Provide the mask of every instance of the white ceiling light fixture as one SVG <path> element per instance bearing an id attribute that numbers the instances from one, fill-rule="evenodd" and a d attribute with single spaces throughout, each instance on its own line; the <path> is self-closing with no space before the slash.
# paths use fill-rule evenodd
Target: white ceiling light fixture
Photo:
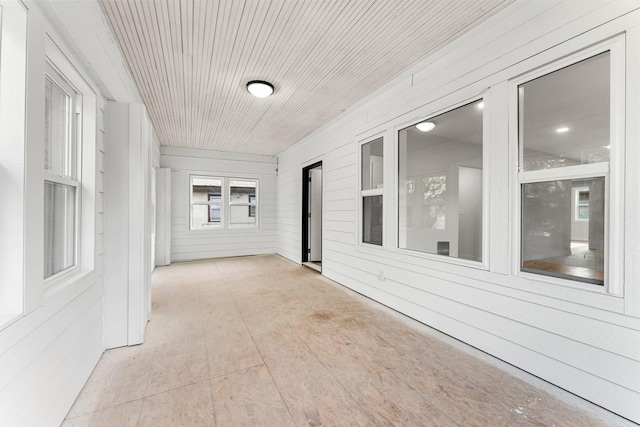
<path id="1" fill-rule="evenodd" d="M 255 80 L 247 83 L 246 87 L 249 92 L 255 96 L 260 98 L 264 98 L 270 96 L 274 91 L 274 87 L 271 83 L 264 81 L 259 80 Z"/>
<path id="2" fill-rule="evenodd" d="M 427 121 L 419 123 L 416 126 L 417 129 L 423 132 L 428 132 L 432 130 L 436 127 L 435 123 Z"/>
<path id="3" fill-rule="evenodd" d="M 556 132 L 559 133 L 565 133 L 569 131 L 571 129 L 568 127 L 564 126 L 556 129 Z"/>

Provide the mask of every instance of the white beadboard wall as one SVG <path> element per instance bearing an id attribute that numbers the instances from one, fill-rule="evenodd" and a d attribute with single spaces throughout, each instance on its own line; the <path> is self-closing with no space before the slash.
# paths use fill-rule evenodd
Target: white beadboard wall
<path id="1" fill-rule="evenodd" d="M 0 426 L 59 426 L 97 363 L 104 350 L 104 170 L 105 136 L 104 119 L 105 97 L 116 97 L 124 101 L 134 101 L 139 99 L 98 4 L 91 2 L 73 5 L 63 2 L 41 2 L 25 0 L 28 23 L 28 53 L 27 96 L 32 103 L 44 105 L 44 59 L 46 39 L 50 37 L 96 92 L 95 194 L 95 234 L 87 240 L 94 241 L 93 269 L 66 286 L 48 294 L 43 291 L 41 278 L 34 282 L 27 278 L 25 285 L 29 296 L 40 294 L 41 303 L 32 305 L 22 317 L 0 330 Z M 27 130 L 36 133 L 41 116 L 32 114 L 34 110 L 27 108 Z M 26 240 L 25 270 L 32 268 L 34 255 L 38 250 Z M 32 200 L 27 191 L 27 202 L 41 205 L 42 199 Z M 96 68 L 90 69 L 85 68 L 89 63 L 96 64 Z M 36 144 L 35 150 L 43 150 L 42 145 Z"/>
<path id="2" fill-rule="evenodd" d="M 206 151 L 166 147 L 161 147 L 160 167 L 171 169 L 171 262 L 213 258 L 276 253 L 276 175 L 277 161 L 275 157 Z M 259 178 L 259 193 L 258 208 L 260 225 L 259 229 L 246 230 L 240 229 L 218 230 L 189 230 L 190 195 L 189 178 L 190 174 L 244 178 Z"/>
<path id="3" fill-rule="evenodd" d="M 304 166 L 322 159 L 324 172 L 323 275 L 339 283 L 625 417 L 640 423 L 640 277 L 638 264 L 640 224 L 636 208 L 624 212 L 625 223 L 624 242 L 624 296 L 614 296 L 520 278 L 511 273 L 515 255 L 510 243 L 513 236 L 511 182 L 508 152 L 513 148 L 508 129 L 509 99 L 508 80 L 530 70 L 535 61 L 544 63 L 611 37 L 626 32 L 627 76 L 640 76 L 640 4 L 628 1 L 566 1 L 517 2 L 484 24 L 438 52 L 278 156 L 279 172 L 277 182 L 278 254 L 299 263 L 301 255 L 301 171 Z M 394 135 L 396 127 L 485 92 L 485 114 L 489 114 L 488 174 L 489 268 L 473 268 L 412 255 L 395 250 L 393 171 L 385 170 L 385 249 L 358 246 L 358 140 L 381 133 L 385 135 L 385 169 L 392 165 Z M 636 121 L 640 110 L 640 91 L 637 79 L 627 78 L 626 155 L 624 195 L 626 206 L 637 207 L 640 196 L 640 132 Z"/>

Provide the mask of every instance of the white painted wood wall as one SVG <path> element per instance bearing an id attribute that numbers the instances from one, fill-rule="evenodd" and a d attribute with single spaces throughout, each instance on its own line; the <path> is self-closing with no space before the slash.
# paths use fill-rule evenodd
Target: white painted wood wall
<path id="1" fill-rule="evenodd" d="M 301 256 L 301 171 L 303 166 L 322 159 L 324 172 L 323 275 L 373 299 L 628 418 L 640 423 L 640 221 L 638 205 L 640 198 L 640 79 L 640 10 L 637 1 L 540 1 L 519 2 L 443 49 L 278 156 L 278 253 L 298 263 Z M 509 137 L 509 80 L 540 65 L 621 33 L 625 33 L 627 54 L 626 153 L 624 201 L 629 208 L 624 213 L 625 232 L 615 238 L 624 240 L 624 284 L 624 295 L 617 296 L 560 286 L 514 276 L 513 219 L 513 179 L 507 154 L 515 147 Z M 397 127 L 486 92 L 485 113 L 489 115 L 488 144 L 488 260 L 486 268 L 472 268 L 395 251 L 394 216 L 394 171 L 385 170 L 385 249 L 358 246 L 358 140 L 378 134 L 385 135 L 385 158 L 393 157 Z"/>
<path id="2" fill-rule="evenodd" d="M 151 174 L 152 130 L 144 105 L 107 101 L 106 115 L 108 152 L 106 158 L 106 226 L 105 323 L 105 344 L 107 349 L 143 343 L 147 320 L 147 314 L 150 303 L 151 245 L 152 235 L 151 226 L 153 222 L 150 181 Z"/>
<path id="3" fill-rule="evenodd" d="M 41 275 L 25 274 L 22 284 L 17 281 L 13 284 L 25 290 L 25 311 L 16 321 L 0 328 L 0 426 L 59 426 L 104 351 L 104 204 L 105 129 L 105 97 L 133 103 L 139 99 L 120 54 L 97 3 L 87 2 L 77 4 L 23 0 L 27 18 L 27 108 L 26 115 L 28 136 L 25 205 L 36 207 L 25 218 L 25 228 L 43 229 L 33 225 L 42 224 L 42 209 L 42 192 L 31 191 L 43 182 L 30 184 L 38 176 L 30 172 L 31 168 L 42 168 L 41 157 L 31 155 L 44 150 L 39 126 L 45 127 L 39 111 L 44 108 L 44 57 L 47 38 L 51 38 L 96 93 L 95 101 L 96 127 L 87 131 L 95 133 L 96 147 L 86 149 L 95 154 L 95 174 L 84 182 L 90 186 L 95 182 L 95 192 L 90 192 L 93 199 L 85 212 L 94 212 L 94 218 L 82 218 L 96 227 L 81 243 L 94 247 L 94 254 L 88 253 L 85 265 L 93 267 L 78 279 L 52 293 L 43 291 Z M 42 246 L 31 244 L 36 240 L 27 236 L 25 242 L 24 269 L 27 273 L 37 265 Z"/>
<path id="4" fill-rule="evenodd" d="M 165 147 L 161 147 L 161 168 L 171 168 L 171 262 L 212 258 L 276 253 L 276 174 L 277 162 L 275 157 L 214 152 Z M 189 178 L 190 174 L 255 179 L 259 180 L 258 207 L 259 227 L 255 229 L 202 230 L 190 230 L 190 183 Z"/>

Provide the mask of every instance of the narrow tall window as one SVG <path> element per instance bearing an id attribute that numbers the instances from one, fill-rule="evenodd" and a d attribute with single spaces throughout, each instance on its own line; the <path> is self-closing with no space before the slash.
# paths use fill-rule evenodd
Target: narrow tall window
<path id="1" fill-rule="evenodd" d="M 381 246 L 383 242 L 383 151 L 384 149 L 383 138 L 379 138 L 375 140 L 361 145 L 361 197 L 362 219 L 362 242 L 365 243 Z"/>
<path id="2" fill-rule="evenodd" d="M 605 242 L 607 185 L 609 173 L 611 104 L 611 53 L 607 51 L 518 85 L 519 108 L 518 117 L 520 164 L 519 180 L 521 187 L 521 271 L 600 285 L 604 285 L 606 246 Z"/>
<path id="3" fill-rule="evenodd" d="M 256 206 L 257 208 L 256 194 L 257 182 L 253 180 L 229 180 L 229 189 L 230 221 L 229 226 L 232 228 L 252 228 L 256 226 Z"/>
<path id="4" fill-rule="evenodd" d="M 399 167 L 398 248 L 482 262 L 483 235 L 483 112 L 484 104 L 481 99 L 403 129 L 399 133 Z"/>
<path id="5" fill-rule="evenodd" d="M 222 178 L 196 177 L 192 177 L 191 182 L 191 228 L 195 229 L 218 228 L 222 226 Z"/>
<path id="6" fill-rule="evenodd" d="M 44 279 L 49 278 L 76 265 L 78 221 L 78 202 L 80 198 L 80 188 L 78 158 L 78 133 L 76 127 L 76 102 L 77 94 L 65 79 L 49 66 L 45 81 L 45 122 L 44 167 L 45 171 L 44 194 Z"/>

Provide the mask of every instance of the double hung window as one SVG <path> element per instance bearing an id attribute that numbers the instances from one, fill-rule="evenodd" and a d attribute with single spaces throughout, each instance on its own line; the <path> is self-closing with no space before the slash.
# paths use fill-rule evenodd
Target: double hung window
<path id="1" fill-rule="evenodd" d="M 382 246 L 383 242 L 383 155 L 384 146 L 383 138 L 381 137 L 361 145 L 361 188 L 362 230 L 362 242 L 373 245 Z"/>
<path id="2" fill-rule="evenodd" d="M 80 113 L 80 96 L 65 78 L 49 65 L 45 80 L 45 123 L 44 170 L 44 278 L 48 279 L 64 271 L 70 270 L 77 265 L 79 221 L 79 203 L 81 195 L 78 124 L 77 118 Z"/>
<path id="3" fill-rule="evenodd" d="M 257 215 L 258 200 L 257 196 L 258 184 L 257 180 L 230 178 L 220 177 L 191 176 L 190 190 L 191 206 L 191 230 L 239 228 L 256 228 L 258 224 Z"/>
<path id="4" fill-rule="evenodd" d="M 519 180 L 521 218 L 520 223 L 520 271 L 603 286 L 607 276 L 609 207 L 610 185 L 610 160 L 612 151 L 616 149 L 612 131 L 612 112 L 616 109 L 612 74 L 615 50 L 601 50 L 576 57 L 572 63 L 562 63 L 543 74 L 539 73 L 517 84 L 518 108 Z"/>

